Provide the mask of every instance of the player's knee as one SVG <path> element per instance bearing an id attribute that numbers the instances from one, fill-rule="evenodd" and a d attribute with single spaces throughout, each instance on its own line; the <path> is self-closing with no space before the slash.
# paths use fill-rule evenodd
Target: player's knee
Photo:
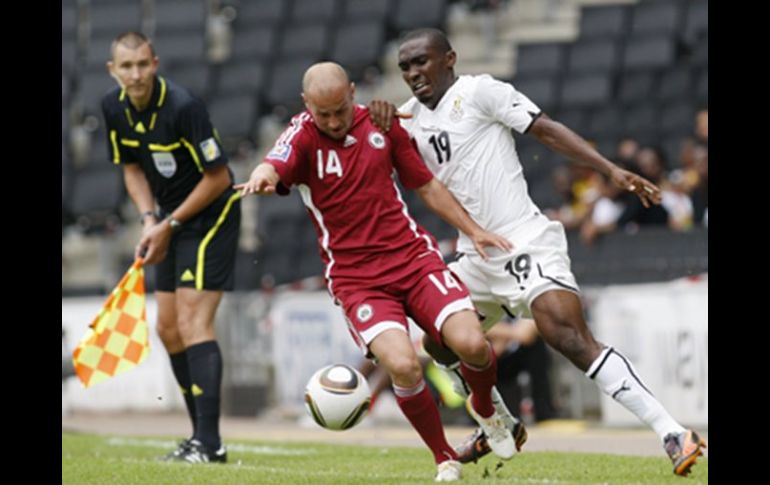
<path id="1" fill-rule="evenodd" d="M 459 357 L 449 348 L 440 344 L 427 334 L 423 335 L 423 348 L 435 361 L 445 366 L 449 366 L 459 361 Z"/>
<path id="2" fill-rule="evenodd" d="M 456 342 L 453 349 L 462 360 L 473 365 L 484 365 L 489 362 L 489 345 L 483 334 L 479 331 L 469 332 L 463 334 L 463 337 Z"/>
<path id="3" fill-rule="evenodd" d="M 420 364 L 416 356 L 412 357 L 404 356 L 400 356 L 389 359 L 387 363 L 389 372 L 394 382 L 395 382 L 403 386 L 412 386 L 417 384 L 422 377 L 422 372 Z"/>

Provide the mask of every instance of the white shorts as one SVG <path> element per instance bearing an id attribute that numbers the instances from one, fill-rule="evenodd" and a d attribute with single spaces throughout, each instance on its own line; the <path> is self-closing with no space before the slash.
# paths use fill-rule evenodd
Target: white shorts
<path id="1" fill-rule="evenodd" d="M 448 265 L 469 289 L 473 301 L 477 308 L 485 317 L 482 325 L 486 331 L 503 316 L 504 311 L 518 317 L 531 318 L 531 303 L 541 294 L 550 290 L 565 290 L 579 294 L 579 289 L 570 267 L 565 231 L 561 223 L 549 220 L 545 215 L 537 215 L 504 236 L 514 245 L 512 252 L 506 253 L 495 248 L 486 248 L 489 258 L 486 262 L 477 254 L 468 254 Z"/>

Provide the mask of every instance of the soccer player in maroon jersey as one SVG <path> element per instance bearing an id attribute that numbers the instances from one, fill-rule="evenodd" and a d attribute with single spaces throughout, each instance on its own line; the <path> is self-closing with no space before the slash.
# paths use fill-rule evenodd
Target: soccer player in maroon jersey
<path id="1" fill-rule="evenodd" d="M 411 218 L 394 178 L 394 170 L 405 188 L 415 190 L 427 206 L 467 235 L 482 254 L 486 245 L 510 251 L 511 243 L 479 227 L 428 170 L 403 129 L 396 125 L 385 135 L 370 122 L 367 108 L 354 104 L 354 87 L 339 64 L 322 63 L 309 67 L 303 79 L 303 99 L 308 110 L 295 116 L 262 163 L 255 168 L 248 182 L 234 186 L 244 194 L 288 193 L 288 187 L 296 185 L 316 229 L 329 292 L 345 313 L 351 335 L 367 356 L 375 358 L 389 372 L 399 406 L 433 454 L 438 468 L 436 481 L 455 481 L 461 477 L 461 464 L 445 436 L 436 405 L 425 383 L 417 356 L 407 333 L 407 315 L 441 344 L 450 348 L 462 359 L 461 371 L 472 390 L 467 409 L 491 437 L 489 441 L 494 453 L 508 460 L 515 452 L 514 440 L 491 402 L 490 390 L 496 381 L 496 358 L 484 335 L 465 286 L 455 278 L 444 262 L 433 237 Z"/>

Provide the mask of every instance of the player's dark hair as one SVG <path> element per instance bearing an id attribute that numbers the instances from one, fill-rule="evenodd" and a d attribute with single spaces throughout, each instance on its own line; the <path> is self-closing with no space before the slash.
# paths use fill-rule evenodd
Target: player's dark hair
<path id="1" fill-rule="evenodd" d="M 410 31 L 403 35 L 400 41 L 400 45 L 408 41 L 418 38 L 428 38 L 431 45 L 441 52 L 445 53 L 453 49 L 445 33 L 438 29 L 432 28 L 422 28 Z"/>

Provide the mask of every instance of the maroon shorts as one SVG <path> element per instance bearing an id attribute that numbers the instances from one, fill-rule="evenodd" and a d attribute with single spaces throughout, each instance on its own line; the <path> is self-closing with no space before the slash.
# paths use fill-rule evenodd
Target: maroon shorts
<path id="1" fill-rule="evenodd" d="M 417 325 L 438 342 L 442 342 L 440 332 L 442 325 L 451 314 L 463 310 L 474 310 L 468 290 L 448 268 L 424 274 L 416 278 L 409 278 L 383 287 L 362 289 L 352 282 L 336 282 L 336 297 L 342 304 L 351 334 L 364 353 L 368 354 L 368 346 L 373 339 L 382 332 L 391 328 L 395 328 L 408 332 L 407 316 L 412 318 Z"/>

